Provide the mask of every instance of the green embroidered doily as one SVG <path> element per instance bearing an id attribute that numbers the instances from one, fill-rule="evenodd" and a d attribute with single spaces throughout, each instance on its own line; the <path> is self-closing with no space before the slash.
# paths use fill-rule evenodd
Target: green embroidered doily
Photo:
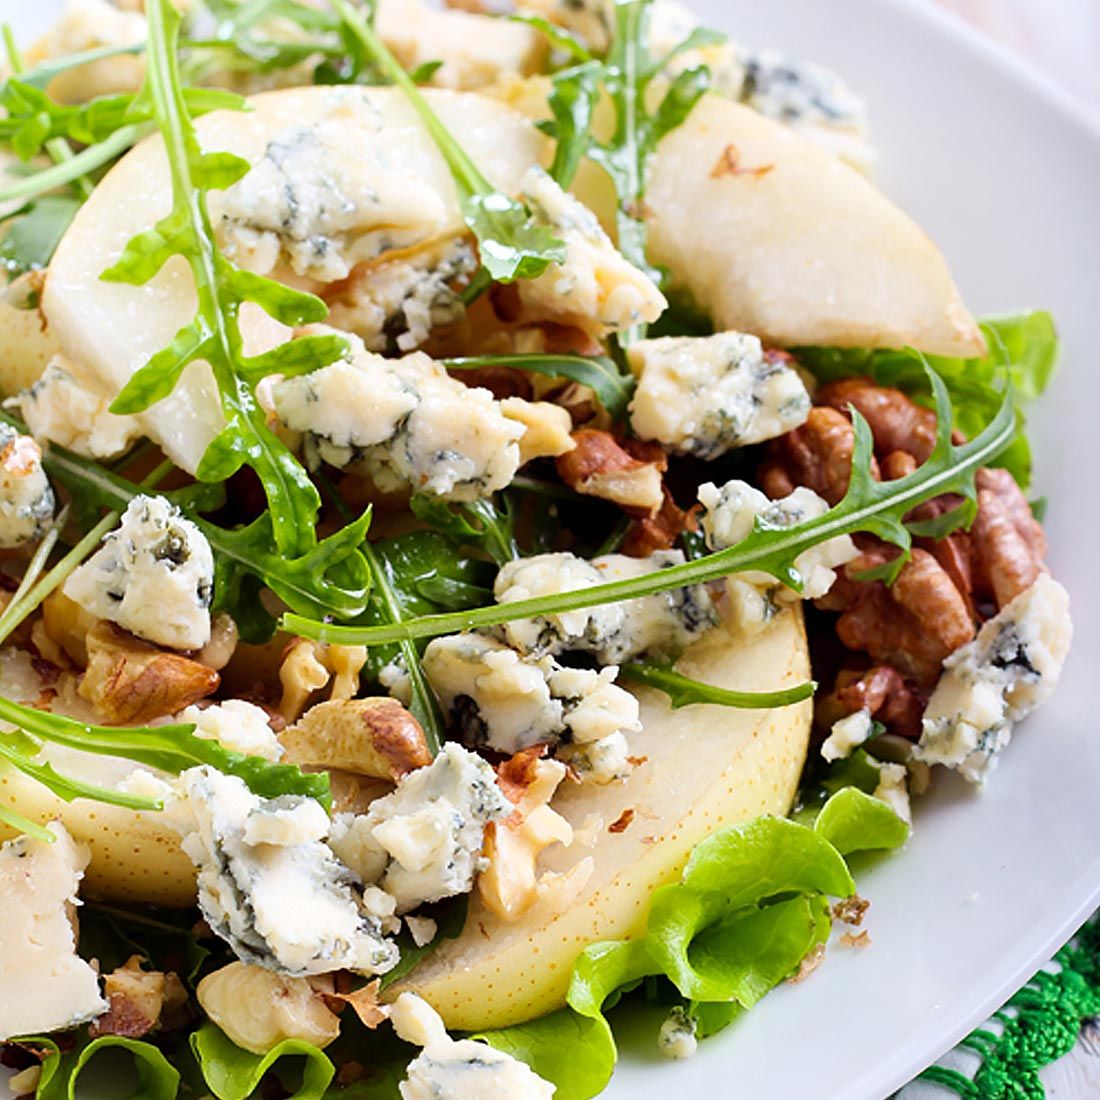
<path id="1" fill-rule="evenodd" d="M 1085 1021 L 1100 1014 L 1100 914 L 1096 915 L 1082 928 L 1074 939 L 1055 956 L 1052 968 L 1041 970 L 991 1019 L 1001 1026 L 999 1034 L 986 1027 L 975 1031 L 958 1045 L 980 1058 L 980 1066 L 971 1078 L 956 1069 L 935 1065 L 926 1070 L 920 1077 L 950 1089 L 964 1100 L 1043 1100 L 1046 1094 L 1038 1072 L 1073 1049 Z"/>

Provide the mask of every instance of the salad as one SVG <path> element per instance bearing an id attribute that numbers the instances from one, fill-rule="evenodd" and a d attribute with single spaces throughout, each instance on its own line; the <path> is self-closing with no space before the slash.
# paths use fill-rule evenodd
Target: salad
<path id="1" fill-rule="evenodd" d="M 1053 319 L 1041 310 L 975 321 L 934 244 L 870 181 L 875 160 L 863 101 L 828 69 L 706 29 L 675 0 L 454 0 L 442 10 L 413 0 L 68 0 L 59 24 L 35 44 L 6 35 L 0 118 L 0 549 L 0 1055 L 14 1095 L 70 1099 L 104 1050 L 134 1062 L 137 1097 L 586 1100 L 605 1089 L 616 1065 L 615 1017 L 646 1004 L 656 1050 L 681 1060 L 783 982 L 807 981 L 829 953 L 868 946 L 868 908 L 848 865 L 853 853 L 902 849 L 914 824 L 910 805 L 945 769 L 984 784 L 1021 721 L 1054 691 L 1072 638 L 1068 594 L 1050 574 L 1023 413 L 1050 382 L 1059 350 Z"/>

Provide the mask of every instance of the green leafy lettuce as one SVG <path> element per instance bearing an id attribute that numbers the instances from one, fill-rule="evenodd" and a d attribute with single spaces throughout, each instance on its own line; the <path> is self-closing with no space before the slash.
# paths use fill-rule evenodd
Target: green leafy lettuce
<path id="1" fill-rule="evenodd" d="M 191 1047 L 207 1086 L 218 1100 L 246 1100 L 254 1094 L 266 1074 L 285 1059 L 302 1059 L 301 1087 L 288 1096 L 288 1100 L 322 1100 L 335 1074 L 335 1068 L 331 1060 L 316 1046 L 306 1041 L 290 1039 L 282 1041 L 265 1055 L 253 1054 L 238 1047 L 213 1023 L 207 1022 L 191 1035 Z"/>
<path id="2" fill-rule="evenodd" d="M 117 1094 L 117 1100 L 175 1100 L 179 1088 L 180 1074 L 157 1047 L 147 1042 L 116 1036 L 103 1036 L 92 1040 L 83 1037 L 73 1048 L 63 1051 L 52 1038 L 36 1038 L 21 1041 L 31 1048 L 45 1052 L 40 1081 L 36 1093 L 36 1100 L 77 1100 L 79 1081 L 90 1062 L 103 1051 L 122 1050 L 132 1056 L 137 1078 L 136 1087 L 131 1091 Z"/>

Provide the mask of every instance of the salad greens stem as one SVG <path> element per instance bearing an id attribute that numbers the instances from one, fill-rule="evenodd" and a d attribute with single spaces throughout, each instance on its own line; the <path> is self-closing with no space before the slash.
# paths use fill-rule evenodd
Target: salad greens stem
<path id="1" fill-rule="evenodd" d="M 788 688 L 767 692 L 738 691 L 717 687 L 678 673 L 672 667 L 645 663 L 627 663 L 620 667 L 619 678 L 633 681 L 659 690 L 667 696 L 673 709 L 694 704 L 714 704 L 745 709 L 769 709 L 793 705 L 812 698 L 817 686 L 812 680 Z"/>

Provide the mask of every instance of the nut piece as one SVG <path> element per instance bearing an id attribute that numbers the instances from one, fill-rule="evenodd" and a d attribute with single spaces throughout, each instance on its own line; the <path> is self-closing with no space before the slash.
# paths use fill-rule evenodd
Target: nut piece
<path id="1" fill-rule="evenodd" d="M 936 438 L 936 416 L 932 410 L 919 406 L 900 390 L 878 385 L 868 378 L 847 378 L 822 385 L 815 394 L 815 402 L 821 406 L 829 406 L 842 413 L 847 412 L 849 405 L 854 406 L 867 421 L 874 437 L 876 453 L 880 458 L 892 452 L 904 452 L 912 456 L 918 464 L 925 462 L 932 452 Z"/>
<path id="2" fill-rule="evenodd" d="M 408 773 L 431 763 L 432 757 L 423 731 L 416 719 L 395 699 L 388 697 L 373 697 L 361 699 L 331 700 L 312 707 L 294 724 L 278 735 L 289 762 L 305 765 L 326 767 L 396 782 Z"/>
<path id="3" fill-rule="evenodd" d="M 108 1012 L 94 1021 L 89 1030 L 90 1036 L 111 1035 L 132 1038 L 141 1038 L 159 1025 L 167 1027 L 177 1026 L 186 1022 L 188 994 L 177 974 L 143 970 L 141 956 L 135 955 L 104 979 L 104 989 L 109 1005 Z"/>
<path id="4" fill-rule="evenodd" d="M 881 664 L 866 670 L 844 669 L 838 675 L 833 692 L 821 699 L 816 708 L 816 715 L 820 724 L 828 728 L 845 717 L 863 710 L 884 724 L 890 732 L 915 739 L 921 733 L 921 721 L 925 700 L 910 686 L 896 669 Z"/>
<path id="5" fill-rule="evenodd" d="M 580 493 L 600 498 L 617 504 L 632 514 L 653 516 L 659 512 L 664 502 L 663 473 L 667 466 L 667 460 L 659 447 L 646 447 L 643 458 L 635 457 L 609 432 L 592 429 L 582 429 L 573 433 L 575 448 L 557 459 L 556 466 L 560 477 L 571 488 Z"/>
<path id="6" fill-rule="evenodd" d="M 100 620 L 67 596 L 58 588 L 44 600 L 42 606 L 42 622 L 47 637 L 63 651 L 65 655 L 79 667 L 85 667 L 88 659 L 87 646 L 87 637 Z M 53 654 L 45 654 L 48 658 L 53 659 Z"/>
<path id="7" fill-rule="evenodd" d="M 366 647 L 330 645 L 303 638 L 295 638 L 286 649 L 279 670 L 279 677 L 283 692 L 278 711 L 286 722 L 292 723 L 301 715 L 313 693 L 322 689 L 334 678 L 330 699 L 337 700 L 353 698 L 359 692 L 359 676 L 367 657 Z"/>
<path id="8" fill-rule="evenodd" d="M 301 1040 L 322 1049 L 339 1037 L 340 1019 L 328 1008 L 324 998 L 326 983 L 305 978 L 280 975 L 262 967 L 235 962 L 205 977 L 196 990 L 198 1001 L 210 1019 L 238 1046 L 254 1054 L 263 1055 L 285 1040 Z"/>
<path id="9" fill-rule="evenodd" d="M 977 473 L 978 513 L 970 532 L 974 561 L 974 587 L 980 594 L 993 597 L 998 611 L 1030 587 L 1044 570 L 1043 561 L 1046 550 L 1046 538 L 1016 481 L 1008 471 L 1001 469 L 982 469 Z"/>
<path id="10" fill-rule="evenodd" d="M 655 552 L 673 548 L 684 531 L 694 532 L 697 528 L 697 505 L 686 511 L 679 507 L 669 491 L 664 488 L 662 506 L 655 515 L 632 519 L 620 552 L 631 557 L 644 558 Z"/>
<path id="11" fill-rule="evenodd" d="M 520 465 L 541 457 L 557 457 L 572 451 L 576 444 L 571 437 L 572 419 L 568 411 L 554 403 L 543 401 L 531 402 L 519 397 L 507 397 L 501 403 L 501 409 L 505 416 L 524 425 L 527 430 L 519 441 Z"/>
<path id="12" fill-rule="evenodd" d="M 79 686 L 79 694 L 91 702 L 101 720 L 113 724 L 143 724 L 158 718 L 174 714 L 214 692 L 219 687 L 220 677 L 216 671 L 180 654 L 161 650 L 128 634 L 113 624 L 101 622 L 87 635 L 88 666 Z"/>

